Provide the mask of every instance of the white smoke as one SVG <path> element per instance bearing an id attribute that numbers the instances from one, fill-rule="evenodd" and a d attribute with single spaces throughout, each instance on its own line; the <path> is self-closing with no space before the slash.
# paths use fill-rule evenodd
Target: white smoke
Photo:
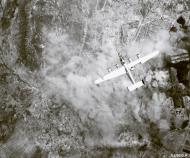
<path id="1" fill-rule="evenodd" d="M 97 52 L 95 55 L 90 55 L 86 56 L 79 54 L 80 46 L 66 34 L 64 34 L 57 36 L 54 32 L 50 32 L 47 36 L 49 40 L 45 48 L 44 58 L 46 62 L 43 71 L 45 79 L 45 92 L 46 96 L 55 94 L 61 98 L 64 98 L 70 102 L 72 107 L 77 111 L 84 122 L 89 118 L 95 120 L 97 127 L 100 129 L 103 136 L 102 142 L 110 142 L 113 138 L 114 140 L 115 126 L 126 122 L 123 117 L 127 108 L 131 108 L 134 117 L 140 122 L 142 121 L 140 115 L 142 108 L 140 106 L 142 97 L 148 103 L 144 112 L 147 113 L 148 116 L 154 123 L 160 119 L 162 109 L 161 104 L 166 97 L 162 94 L 154 93 L 151 98 L 146 97 L 146 91 L 143 97 L 143 88 L 139 90 L 129 93 L 126 88 L 130 81 L 124 76 L 114 80 L 104 83 L 99 88 L 94 84 L 94 80 L 107 73 L 106 68 L 112 63 L 119 62 L 115 47 L 112 42 L 108 41 L 103 47 L 104 53 Z M 153 38 L 156 40 L 145 40 L 142 42 L 135 42 L 128 46 L 126 48 L 127 55 L 133 57 L 135 52 L 140 52 L 143 56 L 155 50 L 159 50 L 161 52 L 166 52 L 171 49 L 168 41 L 169 36 L 167 32 L 162 30 Z M 154 73 L 149 70 L 149 65 L 145 64 L 134 73 L 139 73 L 138 76 L 146 76 L 148 70 L 151 72 L 149 76 L 145 77 L 152 81 L 153 79 L 157 80 L 158 84 L 166 84 L 164 78 L 165 73 Z M 158 58 L 152 60 L 162 63 L 160 55 Z M 88 139 L 89 144 L 92 140 Z"/>

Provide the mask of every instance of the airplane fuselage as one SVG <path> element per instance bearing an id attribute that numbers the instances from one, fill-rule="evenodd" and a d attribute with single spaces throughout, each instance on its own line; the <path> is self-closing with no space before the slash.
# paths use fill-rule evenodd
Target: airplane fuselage
<path id="1" fill-rule="evenodd" d="M 131 71 L 126 67 L 128 66 L 123 65 L 125 69 L 126 73 L 127 75 L 128 73 L 130 80 L 131 78 L 132 83 L 135 84 L 136 83 L 131 73 Z"/>
<path id="2" fill-rule="evenodd" d="M 134 85 L 135 81 L 132 75 L 130 69 L 126 66 L 125 62 L 126 63 L 124 58 L 120 55 L 119 56 L 120 62 L 121 64 L 125 69 L 127 75 L 129 75 L 129 77 Z"/>

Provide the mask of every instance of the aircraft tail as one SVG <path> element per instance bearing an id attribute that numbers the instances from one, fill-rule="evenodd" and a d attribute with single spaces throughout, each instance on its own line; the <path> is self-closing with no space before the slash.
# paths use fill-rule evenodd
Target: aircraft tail
<path id="1" fill-rule="evenodd" d="M 132 91 L 144 85 L 143 81 L 138 81 L 140 82 L 137 82 L 134 84 L 128 87 L 128 90 L 131 91 Z"/>

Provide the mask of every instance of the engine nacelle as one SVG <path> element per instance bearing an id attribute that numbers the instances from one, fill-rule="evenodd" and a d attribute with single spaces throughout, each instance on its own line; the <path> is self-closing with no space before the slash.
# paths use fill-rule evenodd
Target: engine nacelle
<path id="1" fill-rule="evenodd" d="M 117 68 L 119 68 L 119 65 L 117 64 L 114 66 Z"/>
<path id="2" fill-rule="evenodd" d="M 131 67 L 130 70 L 133 71 L 134 71 L 135 67 Z"/>
<path id="3" fill-rule="evenodd" d="M 129 62 L 132 62 L 132 59 L 130 57 L 129 60 L 128 58 Z"/>
<path id="4" fill-rule="evenodd" d="M 113 70 L 111 68 L 107 68 L 107 71 L 110 72 Z"/>
<path id="5" fill-rule="evenodd" d="M 137 58 L 139 59 L 140 58 L 140 54 L 136 54 Z"/>

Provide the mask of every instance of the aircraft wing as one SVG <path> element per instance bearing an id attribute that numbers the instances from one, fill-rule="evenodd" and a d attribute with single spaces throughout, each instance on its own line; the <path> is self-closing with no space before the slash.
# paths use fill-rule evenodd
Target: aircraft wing
<path id="1" fill-rule="evenodd" d="M 149 60 L 150 59 L 158 55 L 159 53 L 159 51 L 154 51 L 154 52 L 138 59 L 130 63 L 126 64 L 125 64 L 121 67 L 109 73 L 103 77 L 96 80 L 95 83 L 96 84 L 98 84 L 105 81 L 115 78 L 127 73 L 133 82 L 134 84 L 135 82 L 131 74 L 130 73 L 130 69 L 136 65 L 137 64 L 142 63 L 142 64 Z M 143 84 L 139 84 L 138 86 L 142 85 Z"/>
<path id="2" fill-rule="evenodd" d="M 126 71 L 124 67 L 123 66 L 109 73 L 103 77 L 96 80 L 95 83 L 96 84 L 98 84 L 105 81 L 115 78 L 124 74 L 126 74 Z"/>
<path id="3" fill-rule="evenodd" d="M 142 64 L 154 57 L 158 55 L 159 53 L 159 51 L 154 51 L 153 53 L 149 54 L 134 61 L 130 63 L 124 65 L 126 66 L 126 67 L 130 69 L 131 68 L 135 66 L 137 64 L 142 63 Z"/>

